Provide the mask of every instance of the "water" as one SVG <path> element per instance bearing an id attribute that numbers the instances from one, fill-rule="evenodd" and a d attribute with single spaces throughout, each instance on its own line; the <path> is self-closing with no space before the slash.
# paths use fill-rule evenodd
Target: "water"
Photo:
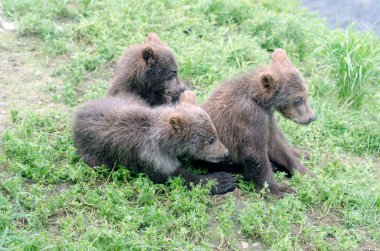
<path id="1" fill-rule="evenodd" d="M 351 24 L 352 22 L 355 23 L 356 27 L 361 30 L 368 30 L 372 29 L 376 34 L 380 35 L 380 0 L 311 0 L 302 0 L 303 6 L 312 11 L 318 13 L 322 17 L 326 18 L 329 27 L 332 28 L 338 28 L 336 27 L 344 28 Z"/>

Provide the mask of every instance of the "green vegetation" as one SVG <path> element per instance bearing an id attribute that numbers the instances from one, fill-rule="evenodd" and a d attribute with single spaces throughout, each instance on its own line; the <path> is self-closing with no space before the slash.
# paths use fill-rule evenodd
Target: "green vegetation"
<path id="1" fill-rule="evenodd" d="M 198 95 L 203 99 L 222 80 L 269 61 L 271 52 L 278 47 L 285 48 L 293 61 L 300 69 L 309 84 L 312 105 L 319 119 L 309 126 L 301 126 L 279 117 L 280 125 L 291 143 L 310 152 L 312 157 L 303 163 L 313 171 L 314 177 L 295 176 L 289 180 L 280 173 L 275 178 L 289 183 L 298 190 L 298 195 L 272 201 L 253 191 L 253 185 L 239 180 L 239 189 L 225 196 L 208 196 L 208 188 L 195 187 L 191 192 L 185 189 L 180 179 L 174 179 L 165 185 L 156 185 L 143 175 L 135 175 L 123 168 L 115 170 L 90 170 L 75 153 L 71 136 L 71 112 L 53 111 L 42 115 L 27 109 L 11 111 L 9 118 L 12 124 L 3 134 L 0 143 L 0 250 L 76 249 L 179 250 L 241 249 L 241 242 L 260 244 L 261 249 L 284 250 L 349 250 L 380 247 L 380 128 L 379 92 L 380 60 L 380 40 L 370 33 L 359 33 L 351 29 L 344 31 L 329 31 L 320 19 L 302 10 L 297 2 L 282 0 L 230 0 L 226 1 L 188 0 L 143 1 L 37 0 L 2 0 L 5 15 L 16 23 L 19 37 L 38 37 L 41 41 L 37 50 L 50 60 L 62 61 L 53 76 L 63 82 L 60 86 L 49 83 L 43 91 L 50 93 L 53 101 L 64 104 L 70 109 L 88 99 L 104 96 L 112 77 L 112 68 L 123 49 L 132 44 L 142 41 L 148 32 L 156 32 L 175 52 L 178 58 L 181 78 L 192 82 Z"/>
<path id="2" fill-rule="evenodd" d="M 372 33 L 363 34 L 359 32 L 355 32 L 351 27 L 344 32 L 336 31 L 331 33 L 332 38 L 328 40 L 324 47 L 321 57 L 326 59 L 325 63 L 333 78 L 336 79 L 336 85 L 338 89 L 338 97 L 342 100 L 344 100 L 347 105 L 358 109 L 366 100 L 365 98 L 371 89 L 371 85 L 379 85 L 380 57 L 379 39 Z"/>

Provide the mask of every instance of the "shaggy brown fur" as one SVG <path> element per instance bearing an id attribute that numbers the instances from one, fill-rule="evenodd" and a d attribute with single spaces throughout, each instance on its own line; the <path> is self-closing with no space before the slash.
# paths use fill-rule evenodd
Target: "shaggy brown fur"
<path id="1" fill-rule="evenodd" d="M 150 33 L 145 43 L 134 45 L 127 49 L 117 64 L 116 74 L 112 84 L 108 91 L 108 96 L 114 96 L 127 93 L 133 93 L 137 95 L 153 106 L 171 103 L 178 101 L 180 94 L 188 88 L 185 84 L 181 84 L 178 78 L 178 64 L 175 56 L 170 48 L 160 40 L 157 34 Z"/>
<path id="2" fill-rule="evenodd" d="M 263 188 L 266 182 L 273 197 L 279 197 L 286 193 L 296 192 L 286 184 L 277 184 L 274 179 L 271 162 L 285 168 L 291 175 L 296 170 L 303 174 L 309 171 L 301 164 L 299 159 L 300 153 L 288 144 L 278 128 L 274 115 L 274 111 L 278 111 L 285 117 L 299 124 L 307 124 L 317 119 L 308 103 L 308 88 L 299 72 L 290 61 L 283 49 L 274 50 L 272 64 L 249 72 L 239 77 L 224 82 L 207 100 L 202 107 L 210 116 L 216 128 L 220 138 L 230 151 L 232 163 L 242 168 L 243 176 L 249 180 L 253 180 L 259 189 Z"/>
<path id="3" fill-rule="evenodd" d="M 197 175 L 183 168 L 178 158 L 183 156 L 215 162 L 223 161 L 228 156 L 228 150 L 220 141 L 217 135 L 216 130 L 209 117 L 202 109 L 191 103 L 195 103 L 195 95 L 189 91 L 184 93 L 180 104 L 173 106 L 160 106 L 151 108 L 135 95 L 131 94 L 120 97 L 112 97 L 88 102 L 78 109 L 75 115 L 73 131 L 74 143 L 80 156 L 91 167 L 98 166 L 103 164 L 111 168 L 118 164 L 125 166 L 135 172 L 145 173 L 152 181 L 160 183 L 166 182 L 169 176 L 180 176 L 185 179 L 185 183 L 189 188 L 192 184 L 204 184 L 209 180 L 215 179 L 218 183 L 210 190 L 214 195 L 227 192 L 234 189 L 234 177 L 230 174 L 221 172 L 204 175 Z"/>

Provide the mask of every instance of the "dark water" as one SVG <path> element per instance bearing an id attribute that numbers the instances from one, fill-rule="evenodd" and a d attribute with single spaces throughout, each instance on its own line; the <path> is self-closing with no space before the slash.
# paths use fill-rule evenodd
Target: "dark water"
<path id="1" fill-rule="evenodd" d="M 303 6 L 312 11 L 318 13 L 321 17 L 326 18 L 328 24 L 330 28 L 337 28 L 339 27 L 344 28 L 351 24 L 352 22 L 355 23 L 356 27 L 361 30 L 373 30 L 376 34 L 380 35 L 380 0 L 312 0 L 302 0 Z"/>

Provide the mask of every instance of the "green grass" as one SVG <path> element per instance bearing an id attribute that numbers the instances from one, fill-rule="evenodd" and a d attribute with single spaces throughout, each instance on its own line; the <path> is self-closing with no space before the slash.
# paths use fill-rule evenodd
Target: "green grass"
<path id="1" fill-rule="evenodd" d="M 372 32 L 362 33 L 356 31 L 351 27 L 344 32 L 333 32 L 330 37 L 326 39 L 327 41 L 321 53 L 321 58 L 325 58 L 326 67 L 332 76 L 336 81 L 336 86 L 338 90 L 338 97 L 345 102 L 346 105 L 358 108 L 366 101 L 366 97 L 370 94 L 371 85 L 380 85 L 379 75 L 380 73 L 380 45 L 379 40 Z"/>
<path id="2" fill-rule="evenodd" d="M 276 250 L 352 250 L 368 247 L 380 248 L 380 185 L 379 181 L 380 134 L 379 71 L 379 39 L 370 33 L 359 33 L 351 29 L 344 31 L 330 31 L 320 19 L 300 9 L 299 3 L 284 0 L 172 1 L 87 1 L 2 0 L 5 15 L 16 23 L 18 36 L 41 38 L 37 49 L 43 57 L 62 62 L 53 75 L 63 81 L 61 87 L 52 82 L 46 83 L 42 92 L 50 94 L 53 101 L 64 104 L 70 109 L 86 100 L 104 96 L 112 77 L 114 63 L 125 47 L 143 40 L 148 32 L 154 31 L 176 52 L 180 68 L 180 77 L 191 81 L 201 99 L 205 99 L 207 95 L 221 80 L 238 74 L 258 65 L 268 63 L 273 49 L 283 46 L 309 83 L 312 106 L 319 119 L 309 126 L 300 126 L 279 117 L 280 126 L 291 143 L 310 152 L 312 157 L 303 163 L 313 171 L 314 177 L 297 176 L 287 180 L 283 174 L 276 174 L 277 180 L 287 182 L 297 189 L 298 195 L 272 201 L 253 191 L 253 184 L 238 180 L 239 190 L 224 196 L 209 196 L 207 188 L 197 187 L 190 191 L 186 190 L 180 179 L 174 179 L 165 185 L 156 185 L 143 175 L 135 175 L 123 168 L 111 171 L 106 169 L 90 170 L 75 153 L 71 135 L 71 113 L 55 111 L 41 114 L 25 109 L 12 111 L 9 117 L 11 124 L 1 137 L 0 168 L 0 250 L 81 249 L 180 250 L 241 249 L 241 240 L 250 244 L 259 242 L 261 248 Z"/>

